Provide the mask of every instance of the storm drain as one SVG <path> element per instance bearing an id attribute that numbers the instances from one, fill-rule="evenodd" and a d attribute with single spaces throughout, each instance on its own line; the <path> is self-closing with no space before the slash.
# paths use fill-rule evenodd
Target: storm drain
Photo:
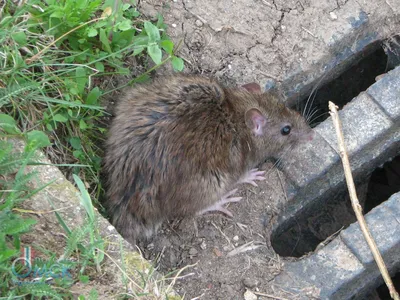
<path id="1" fill-rule="evenodd" d="M 357 62 L 335 79 L 324 85 L 319 87 L 317 82 L 314 88 L 314 92 L 296 103 L 296 110 L 304 112 L 305 106 L 316 111 L 314 120 L 310 126 L 314 127 L 329 117 L 328 100 L 333 102 L 341 109 L 345 104 L 349 102 L 361 92 L 365 90 L 376 82 L 376 77 L 391 70 L 395 67 L 396 60 L 392 58 L 400 49 L 395 48 L 395 45 L 390 47 L 394 52 L 385 51 L 389 46 L 382 47 L 387 43 L 379 41 L 373 44 L 365 51 L 360 54 Z"/>
<path id="2" fill-rule="evenodd" d="M 288 205 L 276 224 L 271 239 L 272 246 L 279 255 L 286 257 L 301 257 L 313 251 L 315 253 L 296 262 L 288 263 L 285 272 L 276 278 L 276 282 L 290 289 L 310 286 L 319 287 L 322 299 L 385 299 L 385 286 L 379 287 L 382 280 L 356 221 L 347 192 L 341 161 L 337 151 L 337 140 L 331 118 L 327 118 L 327 102 L 332 101 L 339 105 L 341 109 L 339 113 L 359 197 L 371 229 L 393 278 L 397 278 L 400 267 L 400 164 L 400 67 L 396 67 L 399 55 L 395 47 L 379 48 L 375 42 L 366 52 L 360 53 L 357 63 L 333 81 L 320 88 L 317 94 L 310 97 L 314 105 L 322 111 L 315 128 L 317 135 L 311 144 L 300 146 L 283 167 L 288 179 L 287 193 L 290 200 Z M 389 70 L 392 70 L 383 76 L 378 76 Z"/>

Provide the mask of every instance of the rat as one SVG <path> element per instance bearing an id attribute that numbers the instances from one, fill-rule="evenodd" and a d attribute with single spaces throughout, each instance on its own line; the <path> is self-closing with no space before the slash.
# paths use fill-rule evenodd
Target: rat
<path id="1" fill-rule="evenodd" d="M 225 87 L 212 78 L 193 75 L 173 75 L 153 80 L 153 83 L 141 84 L 129 89 L 116 105 L 115 116 L 109 129 L 104 160 L 104 168 L 107 178 L 107 197 L 105 205 L 110 215 L 111 222 L 121 234 L 132 243 L 136 243 L 137 239 L 149 238 L 164 221 L 174 218 L 199 215 L 212 211 L 219 211 L 231 217 L 232 213 L 223 205 L 232 202 L 238 202 L 242 197 L 234 197 L 239 183 L 247 183 L 257 186 L 256 180 L 265 180 L 264 173 L 255 167 L 270 158 L 279 159 L 299 142 L 306 142 L 312 139 L 314 133 L 303 117 L 297 112 L 288 108 L 272 93 L 262 93 L 259 84 L 252 83 L 239 87 Z"/>

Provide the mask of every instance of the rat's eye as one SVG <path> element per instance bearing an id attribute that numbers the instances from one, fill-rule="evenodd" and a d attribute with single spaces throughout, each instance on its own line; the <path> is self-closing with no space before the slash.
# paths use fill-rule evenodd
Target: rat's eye
<path id="1" fill-rule="evenodd" d="M 283 135 L 287 135 L 289 134 L 291 130 L 291 126 L 287 125 L 288 126 L 284 126 L 281 130 L 281 134 Z"/>

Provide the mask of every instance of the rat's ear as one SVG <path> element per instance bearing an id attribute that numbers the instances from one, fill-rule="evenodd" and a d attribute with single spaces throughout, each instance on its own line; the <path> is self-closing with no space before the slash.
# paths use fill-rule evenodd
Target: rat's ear
<path id="1" fill-rule="evenodd" d="M 245 112 L 245 122 L 248 128 L 250 128 L 255 135 L 259 136 L 263 135 L 267 121 L 266 117 L 263 115 L 261 111 L 256 108 L 252 108 Z"/>
<path id="2" fill-rule="evenodd" d="M 253 82 L 251 83 L 245 84 L 240 87 L 252 93 L 262 93 L 260 85 L 257 83 Z"/>

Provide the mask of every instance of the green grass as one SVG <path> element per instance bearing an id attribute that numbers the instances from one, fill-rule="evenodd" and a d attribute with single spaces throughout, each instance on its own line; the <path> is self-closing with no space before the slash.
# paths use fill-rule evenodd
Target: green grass
<path id="1" fill-rule="evenodd" d="M 19 295 L 44 296 L 61 299 L 67 295 L 66 289 L 72 282 L 58 279 L 56 290 L 44 282 L 29 286 L 13 286 L 12 261 L 19 256 L 20 238 L 37 221 L 22 216 L 18 209 L 19 205 L 38 191 L 29 189 L 28 182 L 35 177 L 35 173 L 26 173 L 26 166 L 34 163 L 36 150 L 42 149 L 52 161 L 70 174 L 80 191 L 82 204 L 87 214 L 87 224 L 81 228 L 73 230 L 58 214 L 57 217 L 67 236 L 67 245 L 62 257 L 67 258 L 78 249 L 80 254 L 78 269 L 80 281 L 87 281 L 84 272 L 88 264 L 98 269 L 103 260 L 104 242 L 97 231 L 91 199 L 95 201 L 104 193 L 100 178 L 102 149 L 106 128 L 103 120 L 108 116 L 100 101 L 124 86 L 147 80 L 151 72 L 166 63 L 171 63 L 174 70 L 180 71 L 184 68 L 183 60 L 175 55 L 175 46 L 166 33 L 166 27 L 160 15 L 155 23 L 144 20 L 134 5 L 118 0 L 29 0 L 18 7 L 15 1 L 4 1 L 0 6 L 0 295 L 11 297 Z M 117 76 L 127 76 L 132 78 L 122 86 L 110 87 L 102 83 Z M 14 152 L 9 138 L 24 138 L 26 145 L 22 153 Z M 131 66 L 124 63 L 133 57 L 138 66 Z M 92 291 L 92 298 L 96 299 L 96 291 Z M 55 261 L 51 259 L 46 263 L 50 264 Z M 135 76 L 131 76 L 134 68 Z"/>
<path id="2" fill-rule="evenodd" d="M 78 174 L 89 187 L 96 200 L 103 191 L 99 179 L 102 153 L 101 146 L 106 129 L 101 120 L 107 115 L 100 103 L 102 95 L 112 92 L 101 87 L 103 80 L 122 75 L 128 75 L 132 72 L 125 63 L 127 57 L 133 56 L 147 70 L 131 80 L 128 84 L 147 79 L 150 71 L 170 60 L 175 70 L 182 70 L 184 61 L 174 55 L 174 44 L 166 34 L 162 16 L 155 24 L 142 20 L 135 6 L 116 0 L 111 1 L 51 0 L 32 0 L 18 8 L 10 1 L 2 8 L 0 26 L 0 109 L 13 117 L 24 131 L 39 130 L 48 135 L 52 145 L 46 149 L 56 163 L 76 164 L 72 170 L 74 174 Z"/>

